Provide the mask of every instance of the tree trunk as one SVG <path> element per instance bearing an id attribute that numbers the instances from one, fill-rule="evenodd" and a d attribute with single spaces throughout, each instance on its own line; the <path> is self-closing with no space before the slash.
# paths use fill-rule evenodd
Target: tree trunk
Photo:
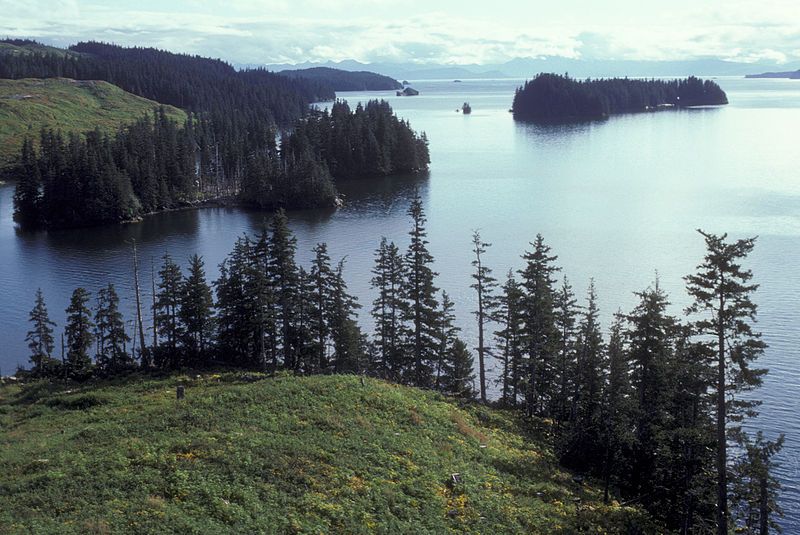
<path id="1" fill-rule="evenodd" d="M 725 348 L 725 335 L 721 315 L 724 310 L 724 299 L 720 296 L 717 314 L 718 355 L 717 386 L 717 424 L 716 428 L 717 448 L 716 462 L 717 466 L 717 535 L 728 535 L 727 479 L 726 404 Z"/>

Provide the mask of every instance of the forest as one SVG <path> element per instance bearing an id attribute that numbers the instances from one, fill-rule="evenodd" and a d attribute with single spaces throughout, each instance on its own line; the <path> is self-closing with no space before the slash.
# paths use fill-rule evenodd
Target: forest
<path id="1" fill-rule="evenodd" d="M 386 76 L 366 71 L 347 71 L 325 67 L 315 67 L 311 68 L 281 71 L 279 75 L 287 77 L 319 81 L 323 83 L 330 83 L 335 91 L 374 91 L 402 89 L 402 85 L 398 81 Z"/>
<path id="2" fill-rule="evenodd" d="M 756 364 L 766 347 L 755 327 L 757 313 L 751 272 L 742 266 L 755 245 L 755 239 L 734 240 L 700 231 L 707 249 L 695 272 L 684 277 L 692 303 L 681 317 L 669 313 L 669 298 L 656 281 L 636 294 L 638 302 L 632 310 L 618 312 L 606 335 L 600 321 L 594 283 L 580 301 L 557 263 L 558 258 L 539 234 L 522 256 L 523 267 L 497 280 L 486 261 L 491 245 L 474 231 L 471 289 L 476 297 L 477 348 L 469 348 L 456 325 L 451 297 L 437 286 L 434 258 L 428 247 L 425 212 L 418 195 L 408 207 L 410 228 L 405 248 L 383 239 L 375 251 L 371 282 L 375 301 L 367 305 L 373 326 L 371 334 L 362 331 L 357 314 L 363 306 L 348 291 L 345 260 L 332 260 L 325 243 L 318 244 L 308 267 L 295 260 L 296 242 L 280 209 L 256 236 L 242 236 L 220 266 L 218 280 L 208 282 L 202 258 L 193 256 L 185 273 L 167 253 L 154 281 L 152 305 L 136 290 L 137 314 L 134 333 L 127 333 L 116 290 L 111 284 L 93 295 L 78 287 L 71 296 L 59 356 L 53 324 L 41 291 L 37 292 L 28 335 L 31 369 L 18 375 L 75 381 L 146 371 L 229 367 L 285 374 L 365 374 L 487 404 L 490 388 L 499 395 L 492 403 L 518 411 L 532 426 L 547 425 L 562 464 L 603 483 L 606 499 L 642 506 L 671 532 L 726 532 L 735 525 L 742 533 L 765 533 L 776 528 L 778 484 L 772 472 L 784 437 L 771 440 L 745 430 L 745 423 L 756 415 L 759 403 L 754 393 L 767 371 Z M 489 358 L 501 365 L 494 390 L 486 373 Z M 134 245 L 133 258 L 135 289 L 141 286 Z"/>
<path id="3" fill-rule="evenodd" d="M 648 80 L 623 78 L 577 80 L 565 75 L 542 73 L 518 88 L 514 97 L 512 109 L 515 119 L 538 122 L 560 122 L 603 118 L 613 114 L 638 112 L 668 108 L 677 108 L 706 105 L 723 105 L 728 103 L 726 93 L 713 81 L 700 79 L 693 76 L 683 79 L 652 79 Z"/>
<path id="4" fill-rule="evenodd" d="M 58 132 L 43 131 L 37 143 L 29 139 L 24 142 L 17 165 L 8 172 L 16 181 L 14 200 L 15 218 L 25 228 L 64 228 L 130 221 L 149 213 L 186 206 L 208 200 L 228 199 L 267 209 L 333 206 L 338 198 L 334 179 L 420 172 L 427 170 L 429 159 L 426 137 L 415 133 L 407 122 L 399 120 L 385 101 L 372 101 L 351 110 L 346 102 L 335 102 L 331 111 L 316 111 L 296 123 L 293 130 L 276 141 L 278 132 L 267 122 L 247 132 L 247 143 L 232 144 L 226 139 L 224 152 L 235 157 L 233 161 L 221 157 L 213 125 L 201 116 L 191 116 L 183 126 L 168 118 L 162 109 L 119 131 L 113 138 L 96 131 L 81 135 L 72 132 L 66 138 Z"/>
<path id="5" fill-rule="evenodd" d="M 61 53 L 33 51 L 22 54 L 5 54 L 0 65 L 0 78 L 57 77 L 104 80 L 134 94 L 186 110 L 190 116 L 184 124 L 175 124 L 160 109 L 111 135 L 95 131 L 84 134 L 42 130 L 38 138 L 25 141 L 15 165 L 5 173 L 16 182 L 15 217 L 22 226 L 59 228 L 95 225 L 134 220 L 146 214 L 212 200 L 237 201 L 265 208 L 301 208 L 334 205 L 337 195 L 334 179 L 426 171 L 429 161 L 426 138 L 415 133 L 407 122 L 398 120 L 386 102 L 370 102 L 351 110 L 346 103 L 334 103 L 331 113 L 309 111 L 310 102 L 335 98 L 334 87 L 351 75 L 336 74 L 336 81 L 324 77 L 291 79 L 260 69 L 238 71 L 222 61 L 146 48 L 129 48 L 91 42 L 74 45 Z M 31 41 L 7 40 L 10 44 L 33 46 Z"/>

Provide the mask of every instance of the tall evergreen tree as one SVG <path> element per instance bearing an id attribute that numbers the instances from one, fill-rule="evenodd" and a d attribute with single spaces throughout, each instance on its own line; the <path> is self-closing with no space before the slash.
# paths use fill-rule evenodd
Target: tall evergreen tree
<path id="1" fill-rule="evenodd" d="M 360 329 L 356 320 L 356 311 L 360 306 L 355 297 L 349 294 L 343 277 L 344 259 L 338 265 L 332 276 L 331 299 L 330 334 L 334 351 L 334 364 L 333 368 L 336 373 L 360 373 L 364 370 L 366 363 L 366 349 L 365 338 Z"/>
<path id="2" fill-rule="evenodd" d="M 35 305 L 28 316 L 32 326 L 31 330 L 27 332 L 26 340 L 31 353 L 29 360 L 33 366 L 33 370 L 36 375 L 46 375 L 48 369 L 54 347 L 53 330 L 55 323 L 51 321 L 48 312 L 41 288 L 36 291 Z"/>
<path id="3" fill-rule="evenodd" d="M 403 344 L 405 335 L 404 315 L 405 305 L 402 294 L 404 275 L 403 259 L 396 245 L 387 241 L 384 236 L 375 255 L 375 265 L 372 271 L 371 287 L 378 291 L 378 296 L 373 302 L 372 315 L 375 326 L 375 337 L 377 348 L 377 361 L 373 364 L 378 374 L 396 381 L 400 380 L 404 369 L 408 366 L 405 349 Z"/>
<path id="4" fill-rule="evenodd" d="M 310 279 L 313 285 L 311 296 L 314 308 L 311 315 L 312 319 L 311 323 L 315 341 L 315 358 L 311 370 L 318 372 L 327 370 L 329 363 L 328 341 L 330 334 L 330 320 L 332 313 L 335 274 L 330 265 L 330 258 L 327 251 L 327 244 L 321 242 L 313 248 L 314 256 L 310 273 Z"/>
<path id="5" fill-rule="evenodd" d="M 159 277 L 154 307 L 155 317 L 158 327 L 158 334 L 161 341 L 159 352 L 161 365 L 179 365 L 178 344 L 182 337 L 183 329 L 179 316 L 181 302 L 183 278 L 180 268 L 167 253 L 163 258 L 163 264 L 158 273 Z"/>
<path id="6" fill-rule="evenodd" d="M 211 287 L 207 284 L 203 259 L 195 254 L 190 258 L 188 274 L 182 282 L 181 287 L 178 315 L 180 323 L 183 327 L 182 338 L 182 344 L 191 356 L 204 358 L 213 338 L 213 299 Z"/>
<path id="7" fill-rule="evenodd" d="M 520 272 L 524 294 L 523 308 L 524 336 L 526 350 L 525 391 L 524 395 L 527 415 L 541 414 L 553 395 L 553 366 L 555 357 L 557 334 L 555 325 L 554 304 L 554 274 L 559 270 L 552 264 L 558 257 L 550 254 L 551 248 L 545 244 L 542 236 L 538 234 L 533 244 L 534 250 L 523 255 L 526 265 Z"/>
<path id="8" fill-rule="evenodd" d="M 437 274 L 432 269 L 433 258 L 428 249 L 427 233 L 425 227 L 426 220 L 421 199 L 417 193 L 412 201 L 407 213 L 412 218 L 412 228 L 409 234 L 411 238 L 409 246 L 404 258 L 405 262 L 405 277 L 403 289 L 403 295 L 406 302 L 405 318 L 409 326 L 409 337 L 408 344 L 411 362 L 407 380 L 416 386 L 431 387 L 433 379 L 433 363 L 436 357 L 437 345 L 438 305 L 435 295 L 438 290 L 433 283 Z"/>
<path id="9" fill-rule="evenodd" d="M 751 283 L 752 273 L 740 264 L 754 248 L 755 238 L 726 242 L 727 235 L 718 236 L 698 230 L 705 239 L 706 255 L 696 274 L 686 276 L 687 290 L 694 302 L 686 312 L 702 315 L 694 324 L 700 333 L 713 338 L 713 346 L 716 352 L 716 377 L 711 387 L 715 392 L 716 410 L 717 534 L 722 535 L 728 532 L 730 520 L 727 504 L 728 496 L 728 432 L 735 432 L 744 418 L 755 414 L 756 401 L 732 397 L 760 385 L 766 370 L 753 368 L 751 364 L 762 354 L 766 346 L 752 326 L 756 318 L 757 307 L 751 298 L 759 285 Z"/>
<path id="10" fill-rule="evenodd" d="M 640 302 L 626 317 L 629 326 L 626 334 L 628 341 L 632 388 L 635 401 L 633 426 L 635 435 L 628 487 L 633 495 L 640 496 L 645 506 L 651 506 L 658 497 L 652 491 L 656 476 L 659 445 L 658 436 L 668 417 L 669 397 L 669 364 L 673 358 L 673 345 L 677 324 L 676 319 L 666 313 L 669 301 L 656 280 L 654 285 L 636 294 Z"/>
<path id="11" fill-rule="evenodd" d="M 522 329 L 523 307 L 524 294 L 513 275 L 513 271 L 509 270 L 506 281 L 498 298 L 498 307 L 495 313 L 495 319 L 502 328 L 494 333 L 500 347 L 502 357 L 501 390 L 501 398 L 504 404 L 515 405 L 518 399 L 521 386 L 521 378 L 523 370 L 522 353 L 524 343 Z"/>
<path id="12" fill-rule="evenodd" d="M 96 359 L 98 367 L 106 373 L 113 374 L 133 366 L 133 360 L 127 351 L 127 343 L 131 340 L 125 330 L 125 326 L 122 314 L 119 309 L 119 297 L 113 284 L 109 283 L 107 287 L 99 290 L 98 295 L 94 321 L 95 325 L 95 335 L 98 349 Z"/>
<path id="13" fill-rule="evenodd" d="M 94 326 L 88 304 L 90 297 L 89 292 L 80 287 L 75 289 L 71 297 L 69 306 L 66 310 L 67 320 L 65 329 L 67 353 L 65 363 L 69 377 L 81 380 L 87 378 L 91 371 L 92 361 L 89 353 L 94 339 L 93 331 Z"/>
<path id="14" fill-rule="evenodd" d="M 434 387 L 448 394 L 471 399 L 475 396 L 474 379 L 474 360 L 465 343 L 458 337 L 460 330 L 455 324 L 454 304 L 446 292 L 442 290 L 441 305 L 439 316 L 439 332 L 438 336 L 439 346 L 437 357 L 435 361 L 435 376 Z"/>
<path id="15" fill-rule="evenodd" d="M 603 422 L 603 446 L 605 450 L 602 473 L 604 485 L 604 501 L 608 502 L 612 479 L 624 470 L 618 469 L 628 453 L 633 442 L 633 402 L 630 381 L 630 368 L 624 338 L 623 316 L 618 312 L 611 328 L 607 350 L 607 362 L 608 378 L 604 386 L 602 418 Z"/>
<path id="16" fill-rule="evenodd" d="M 577 368 L 576 361 L 576 325 L 578 313 L 577 301 L 568 279 L 564 276 L 562 284 L 554 296 L 554 323 L 557 331 L 556 346 L 557 359 L 554 375 L 557 390 L 554 394 L 552 406 L 550 411 L 560 424 L 570 418 L 572 414 L 572 401 Z"/>
<path id="17" fill-rule="evenodd" d="M 275 295 L 275 319 L 279 333 L 281 357 L 285 367 L 289 369 L 297 369 L 298 364 L 293 345 L 293 319 L 295 315 L 295 309 L 298 305 L 298 270 L 295 262 L 296 240 L 288 227 L 288 219 L 284 210 L 280 208 L 273 217 L 270 226 L 270 235 L 268 243 L 268 262 L 267 267 L 269 280 Z"/>
<path id="18" fill-rule="evenodd" d="M 472 275 L 474 282 L 471 286 L 477 293 L 477 303 L 478 307 L 475 313 L 478 326 L 478 357 L 480 396 L 481 401 L 486 402 L 486 381 L 485 358 L 490 352 L 485 344 L 485 326 L 493 316 L 496 306 L 494 293 L 497 286 L 496 279 L 491 275 L 492 271 L 483 263 L 483 256 L 490 244 L 482 241 L 479 231 L 475 230 L 472 238 L 474 258 L 472 264 L 474 271 Z"/>

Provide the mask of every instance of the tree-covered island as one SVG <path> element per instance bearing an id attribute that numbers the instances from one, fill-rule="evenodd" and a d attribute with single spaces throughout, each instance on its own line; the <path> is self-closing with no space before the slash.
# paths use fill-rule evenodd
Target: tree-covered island
<path id="1" fill-rule="evenodd" d="M 538 122 L 565 122 L 598 119 L 614 114 L 640 112 L 661 109 L 713 105 L 724 105 L 728 103 L 726 93 L 713 81 L 700 79 L 693 76 L 683 79 L 652 79 L 648 80 L 623 78 L 577 80 L 566 75 L 542 73 L 519 88 L 515 94 L 512 110 L 515 119 Z"/>

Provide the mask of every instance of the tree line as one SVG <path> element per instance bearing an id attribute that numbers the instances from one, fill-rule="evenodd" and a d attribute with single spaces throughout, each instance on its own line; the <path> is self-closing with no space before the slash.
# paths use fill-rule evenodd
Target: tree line
<path id="1" fill-rule="evenodd" d="M 576 80 L 566 75 L 542 73 L 518 88 L 513 101 L 512 111 L 516 119 L 543 122 L 556 122 L 602 118 L 612 114 L 636 112 L 667 107 L 682 107 L 704 105 L 719 105 L 728 103 L 726 93 L 713 81 L 700 79 L 693 76 L 683 79 L 653 79 L 649 80 L 624 78 Z"/>
<path id="2" fill-rule="evenodd" d="M 165 254 L 154 292 L 152 329 L 127 335 L 119 309 L 119 298 L 112 285 L 100 290 L 93 306 L 88 291 L 78 287 L 70 299 L 60 361 L 54 357 L 54 331 L 41 292 L 37 293 L 28 336 L 33 375 L 83 380 L 93 375 L 114 375 L 134 369 L 174 369 L 224 365 L 272 372 L 283 370 L 299 374 L 332 373 L 364 373 L 465 398 L 487 400 L 489 358 L 499 363 L 496 403 L 525 415 L 532 426 L 548 426 L 562 464 L 603 481 L 606 501 L 614 495 L 645 508 L 669 530 L 684 533 L 767 533 L 777 527 L 779 485 L 773 473 L 784 437 L 769 441 L 759 432 L 754 437 L 744 431 L 743 423 L 757 414 L 758 401 L 752 395 L 767 371 L 755 365 L 766 346 L 754 326 L 756 310 L 751 272 L 741 266 L 756 242 L 703 233 L 707 252 L 696 272 L 686 277 L 686 289 L 692 301 L 683 318 L 669 314 L 669 298 L 657 282 L 636 294 L 639 303 L 629 312 L 618 312 L 607 336 L 603 333 L 593 282 L 580 306 L 568 279 L 559 276 L 557 257 L 539 235 L 523 256 L 524 266 L 498 282 L 485 260 L 491 245 L 473 233 L 472 287 L 477 298 L 478 364 L 456 326 L 452 299 L 437 287 L 433 256 L 429 250 L 422 201 L 416 196 L 407 211 L 412 225 L 405 250 L 383 238 L 375 252 L 371 283 L 376 296 L 369 309 L 375 326 L 369 337 L 356 322 L 361 305 L 349 291 L 343 275 L 345 263 L 332 261 L 324 243 L 316 245 L 309 267 L 295 261 L 296 243 L 283 210 L 255 237 L 242 236 L 221 265 L 219 278 L 209 285 L 201 257 L 192 257 L 186 274 Z"/>
<path id="3" fill-rule="evenodd" d="M 202 116 L 190 115 L 184 125 L 178 125 L 160 109 L 122 129 L 113 138 L 96 130 L 83 135 L 72 133 L 65 137 L 59 132 L 43 130 L 36 144 L 30 138 L 24 141 L 17 164 L 9 173 L 16 181 L 15 197 L 15 218 L 22 226 L 60 228 L 129 221 L 148 213 L 189 205 L 204 200 L 226 198 L 267 209 L 333 206 L 338 196 L 334 179 L 418 172 L 428 169 L 429 156 L 425 134 L 417 135 L 408 123 L 397 118 L 386 101 L 372 101 L 351 111 L 346 102 L 335 102 L 332 113 L 317 111 L 296 123 L 293 131 L 282 136 L 278 143 L 276 130 L 267 122 L 248 132 L 246 143 L 223 150 L 234 159 L 221 157 L 212 124 Z"/>

